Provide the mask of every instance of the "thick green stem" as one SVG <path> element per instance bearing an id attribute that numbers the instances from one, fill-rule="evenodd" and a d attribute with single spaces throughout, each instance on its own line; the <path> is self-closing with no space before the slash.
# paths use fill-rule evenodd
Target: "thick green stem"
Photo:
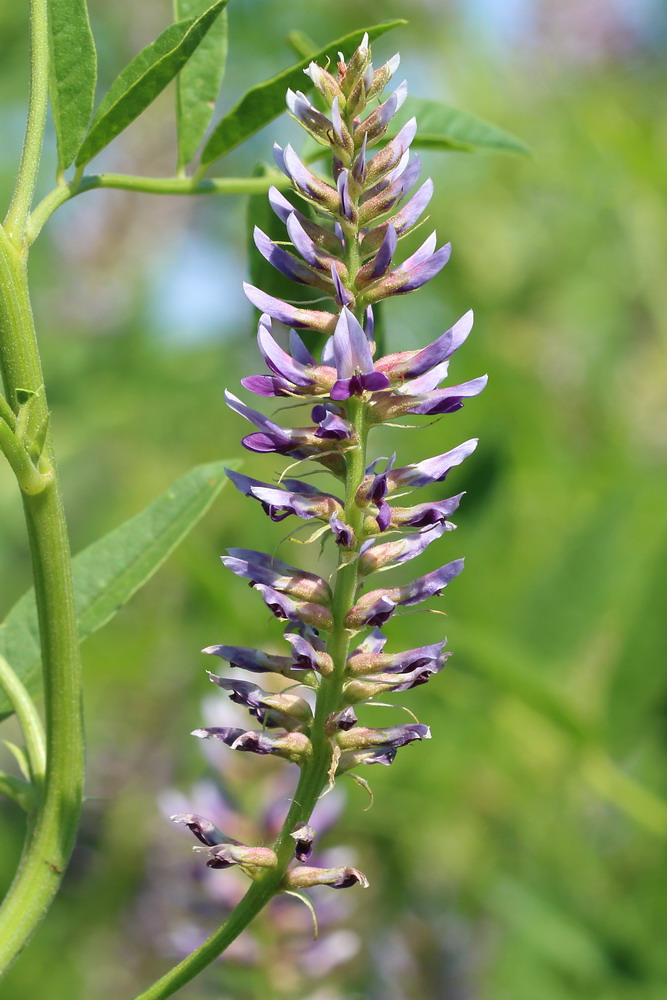
<path id="1" fill-rule="evenodd" d="M 51 443 L 47 438 L 44 456 L 53 477 L 38 495 L 22 495 L 31 553 L 41 643 L 44 680 L 47 761 L 43 789 L 17 873 L 0 908 L 0 970 L 6 969 L 24 946 L 47 910 L 59 886 L 74 843 L 82 795 L 83 767 L 80 664 L 69 547 L 64 514 Z M 47 407 L 29 297 L 26 254 L 0 228 L 0 362 L 6 395 L 15 412 L 18 408 L 17 389 L 29 389 L 37 394 L 30 418 L 36 427 L 47 417 Z"/>

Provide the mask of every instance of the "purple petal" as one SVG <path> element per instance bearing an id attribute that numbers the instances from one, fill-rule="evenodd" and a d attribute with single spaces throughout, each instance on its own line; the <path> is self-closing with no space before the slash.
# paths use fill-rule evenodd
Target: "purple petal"
<path id="1" fill-rule="evenodd" d="M 415 224 L 430 202 L 433 195 L 434 189 L 433 182 L 429 177 L 417 191 L 409 201 L 405 204 L 391 221 L 395 227 L 398 234 L 402 235 Z"/>
<path id="2" fill-rule="evenodd" d="M 433 597 L 438 596 L 451 581 L 462 572 L 464 565 L 464 559 L 457 559 L 430 573 L 425 575 L 398 589 L 400 593 L 398 603 L 404 606 L 411 606 Z"/>
<path id="3" fill-rule="evenodd" d="M 296 212 L 292 212 L 288 217 L 286 221 L 286 226 L 290 239 L 295 247 L 307 263 L 324 271 L 327 266 L 323 261 L 322 254 L 315 243 L 307 233 L 298 217 Z"/>
<path id="4" fill-rule="evenodd" d="M 278 345 L 272 335 L 272 326 L 271 319 L 267 314 L 263 314 L 259 320 L 257 337 L 260 350 L 269 368 L 278 376 L 289 381 L 298 386 L 310 386 L 314 384 L 313 379 L 309 377 L 301 363 L 297 362 Z"/>
<path id="5" fill-rule="evenodd" d="M 417 396 L 432 392 L 447 377 L 449 365 L 449 359 L 435 366 L 418 377 L 404 382 L 400 386 L 397 390 L 401 394 L 409 396 Z"/>
<path id="6" fill-rule="evenodd" d="M 355 538 L 353 530 L 346 523 L 342 521 L 338 515 L 334 513 L 329 520 L 329 524 L 334 535 L 335 540 L 337 544 L 345 548 L 350 548 L 354 543 Z"/>
<path id="7" fill-rule="evenodd" d="M 446 519 L 458 508 L 460 501 L 464 494 L 463 493 L 441 501 L 428 502 L 406 508 L 390 507 L 390 522 L 399 527 L 423 527 L 440 522 L 448 526 L 453 527 Z"/>
<path id="8" fill-rule="evenodd" d="M 311 172 L 299 158 L 290 144 L 287 144 L 282 152 L 282 160 L 287 174 L 302 193 L 308 198 L 317 202 L 330 211 L 335 211 L 338 204 L 338 196 L 334 189 Z"/>
<path id="9" fill-rule="evenodd" d="M 390 492 L 407 487 L 416 488 L 434 483 L 443 481 L 452 468 L 461 464 L 477 447 L 478 439 L 470 439 L 450 451 L 415 464 L 396 469 L 387 474 L 387 487 Z"/>
<path id="10" fill-rule="evenodd" d="M 447 263 L 451 254 L 451 243 L 447 243 L 428 259 L 411 268 L 404 281 L 394 290 L 394 294 L 404 294 L 417 289 L 425 284 L 440 272 Z"/>
<path id="11" fill-rule="evenodd" d="M 256 376 L 248 376 L 241 379 L 241 384 L 247 389 L 257 395 L 264 397 L 273 397 L 293 395 L 296 391 L 294 386 L 286 381 L 277 377 L 265 375 L 260 375 Z"/>
<path id="12" fill-rule="evenodd" d="M 223 645 L 213 645 L 201 650 L 205 654 L 215 655 L 227 661 L 231 667 L 243 669 L 253 673 L 262 673 L 273 672 L 281 674 L 289 673 L 292 668 L 292 661 L 291 657 L 268 654 L 252 648 Z"/>
<path id="13" fill-rule="evenodd" d="M 305 366 L 316 366 L 315 359 L 307 348 L 303 340 L 294 330 L 290 330 L 289 337 L 289 345 L 291 354 L 295 362 Z"/>
<path id="14" fill-rule="evenodd" d="M 334 358 L 339 379 L 350 379 L 355 373 L 366 374 L 375 371 L 367 337 L 356 318 L 347 308 L 343 308 L 334 331 L 333 338 Z"/>
<path id="15" fill-rule="evenodd" d="M 367 136 L 364 134 L 362 145 L 353 165 L 352 171 L 352 175 L 357 183 L 360 185 L 364 184 L 366 178 L 367 168 L 366 162 Z"/>
<path id="16" fill-rule="evenodd" d="M 315 407 L 313 413 L 313 417 L 318 424 L 318 429 L 315 433 L 316 437 L 343 440 L 350 438 L 353 432 L 352 426 L 338 415 L 323 407 Z M 319 419 L 315 417 L 315 411 L 321 409 L 324 411 Z"/>
<path id="17" fill-rule="evenodd" d="M 330 272 L 334 287 L 334 292 L 336 304 L 340 307 L 347 306 L 354 302 L 354 297 L 342 283 L 337 267 L 332 262 Z"/>
<path id="18" fill-rule="evenodd" d="M 305 265 L 282 247 L 276 245 L 259 227 L 255 226 L 253 236 L 256 247 L 262 255 L 270 264 L 287 277 L 299 283 L 320 288 L 324 287 L 321 278 L 316 275 Z"/>
<path id="19" fill-rule="evenodd" d="M 258 551 L 242 548 L 229 548 L 227 556 L 220 557 L 223 565 L 237 575 L 265 585 L 303 600 L 327 603 L 331 600 L 331 592 L 327 583 L 317 575 L 294 567 L 277 558 Z"/>
<path id="20" fill-rule="evenodd" d="M 485 375 L 461 384 L 429 392 L 421 399 L 402 409 L 402 413 L 425 415 L 432 415 L 453 412 L 461 408 L 464 399 L 478 395 L 483 391 L 488 381 L 488 376 Z"/>
<path id="21" fill-rule="evenodd" d="M 268 196 L 271 207 L 280 220 L 286 224 L 290 215 L 294 215 L 311 240 L 316 241 L 318 246 L 333 254 L 339 253 L 341 249 L 340 241 L 331 231 L 320 226 L 308 219 L 291 204 L 278 189 L 273 186 L 269 189 Z"/>
<path id="22" fill-rule="evenodd" d="M 397 246 L 397 235 L 393 225 L 387 224 L 383 240 L 377 252 L 371 260 L 361 268 L 357 277 L 358 284 L 362 286 L 380 278 L 386 273 L 391 265 L 394 253 Z"/>
<path id="23" fill-rule="evenodd" d="M 388 142 L 384 148 L 371 159 L 367 166 L 369 179 L 372 183 L 385 173 L 395 169 L 413 141 L 417 130 L 417 120 L 413 117 L 402 127 L 393 139 Z"/>
<path id="24" fill-rule="evenodd" d="M 378 362 L 378 367 L 391 375 L 409 379 L 422 375 L 439 364 L 451 357 L 466 339 L 472 329 L 474 317 L 473 311 L 469 310 L 455 324 L 429 345 L 413 355 L 406 356 L 398 355 L 390 355 Z"/>
<path id="25" fill-rule="evenodd" d="M 339 210 L 342 215 L 350 221 L 354 221 L 356 213 L 351 201 L 349 191 L 349 173 L 347 169 L 342 169 L 338 177 L 337 186 L 339 202 Z"/>
<path id="26" fill-rule="evenodd" d="M 271 317 L 290 326 L 315 330 L 325 333 L 332 333 L 335 326 L 336 318 L 333 314 L 322 311 L 296 307 L 276 298 L 245 282 L 243 288 L 248 299 L 262 312 L 268 313 Z"/>
<path id="27" fill-rule="evenodd" d="M 381 568 L 387 568 L 397 566 L 421 555 L 429 545 L 443 534 L 446 529 L 442 523 L 438 522 L 432 526 L 412 535 L 399 539 L 373 545 L 362 553 L 359 563 L 359 571 L 365 575 L 376 571 Z"/>

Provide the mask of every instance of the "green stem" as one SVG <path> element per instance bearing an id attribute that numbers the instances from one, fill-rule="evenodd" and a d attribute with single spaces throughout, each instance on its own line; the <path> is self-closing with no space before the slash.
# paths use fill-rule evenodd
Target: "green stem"
<path id="1" fill-rule="evenodd" d="M 48 88 L 48 0 L 30 0 L 31 36 L 31 74 L 29 104 L 26 131 L 17 181 L 11 203 L 4 223 L 5 229 L 10 238 L 19 245 L 22 241 L 32 202 L 40 159 L 47 110 Z"/>
<path id="2" fill-rule="evenodd" d="M 277 867 L 267 871 L 256 880 L 228 919 L 196 950 L 145 991 L 138 995 L 134 1000 L 164 1000 L 194 978 L 228 947 L 279 890 L 294 853 L 294 842 L 289 834 L 298 826 L 308 821 L 324 787 L 328 783 L 332 749 L 326 730 L 326 722 L 331 713 L 341 709 L 341 694 L 351 634 L 345 626 L 345 616 L 355 601 L 358 578 L 358 560 L 347 550 L 341 552 L 332 605 L 334 623 L 328 642 L 328 650 L 334 662 L 334 673 L 323 678 L 318 690 L 314 722 L 311 727 L 312 756 L 303 767 L 290 809 L 274 846 L 278 861 Z M 367 430 L 366 425 L 366 403 L 353 397 L 348 403 L 348 417 L 354 424 L 358 437 L 358 445 L 347 453 L 345 519 L 355 531 L 356 544 L 352 554 L 357 555 L 361 539 L 362 512 L 356 504 L 356 493 L 364 475 Z"/>
<path id="3" fill-rule="evenodd" d="M 69 547 L 65 519 L 51 442 L 48 436 L 43 456 L 53 478 L 38 495 L 22 495 L 33 566 L 34 584 L 40 633 L 44 682 L 47 762 L 43 789 L 18 870 L 0 908 L 0 970 L 4 970 L 20 952 L 45 913 L 57 891 L 75 839 L 82 794 L 83 774 L 83 730 L 82 726 L 80 664 Z M 0 364 L 8 402 L 18 411 L 17 391 L 20 387 L 38 393 L 31 416 L 37 425 L 47 417 L 47 406 L 28 290 L 26 256 L 0 227 Z"/>
<path id="4" fill-rule="evenodd" d="M 29 495 L 35 495 L 41 492 L 52 479 L 50 472 L 43 474 L 36 468 L 25 448 L 19 441 L 7 422 L 0 418 L 0 449 L 5 455 L 23 492 Z"/>
<path id="5" fill-rule="evenodd" d="M 23 684 L 5 659 L 0 654 L 0 684 L 13 708 L 22 731 L 25 742 L 31 778 L 34 784 L 39 787 L 43 783 L 46 767 L 46 756 L 44 730 L 39 715 L 31 698 Z"/>
<path id="6" fill-rule="evenodd" d="M 50 216 L 65 202 L 84 192 L 101 188 L 115 189 L 162 195 L 240 194 L 265 193 L 272 184 L 278 187 L 289 187 L 289 182 L 283 175 L 271 174 L 262 177 L 244 178 L 212 178 L 200 179 L 183 177 L 165 178 L 155 178 L 106 173 L 95 175 L 86 175 L 67 184 L 58 185 L 38 204 L 30 216 L 26 234 L 29 245 L 33 242 Z"/>

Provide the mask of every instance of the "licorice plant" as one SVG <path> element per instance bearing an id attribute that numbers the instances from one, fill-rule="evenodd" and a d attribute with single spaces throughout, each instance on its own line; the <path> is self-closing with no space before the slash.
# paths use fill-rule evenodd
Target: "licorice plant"
<path id="1" fill-rule="evenodd" d="M 312 538 L 330 535 L 338 548 L 338 565 L 329 581 L 258 551 L 232 547 L 221 560 L 230 571 L 247 580 L 279 621 L 285 622 L 285 652 L 280 656 L 241 646 L 211 645 L 203 651 L 253 674 L 274 673 L 282 678 L 283 689 L 271 694 L 250 681 L 210 673 L 211 680 L 261 724 L 259 729 L 218 726 L 194 730 L 194 736 L 221 741 L 234 750 L 275 755 L 297 764 L 301 773 L 283 827 L 272 847 L 240 844 L 194 812 L 172 817 L 195 835 L 206 864 L 213 868 L 240 867 L 253 882 L 247 894 L 222 928 L 170 975 L 172 987 L 188 979 L 225 946 L 274 895 L 322 884 L 337 888 L 369 884 L 355 867 L 319 868 L 308 864 L 317 832 L 309 824 L 316 802 L 343 773 L 366 785 L 358 771 L 371 764 L 391 764 L 399 748 L 430 737 L 429 726 L 413 721 L 376 729 L 358 724 L 355 707 L 423 684 L 442 669 L 450 653 L 439 642 L 399 652 L 387 652 L 382 628 L 400 608 L 417 605 L 441 594 L 464 566 L 458 558 L 404 585 L 383 587 L 370 584 L 372 575 L 410 561 L 454 526 L 449 520 L 463 494 L 432 502 L 393 504 L 423 486 L 440 482 L 477 447 L 474 439 L 434 457 L 403 466 L 366 454 L 370 431 L 407 415 L 431 417 L 455 412 L 486 386 L 486 376 L 442 388 L 450 358 L 472 329 L 471 311 L 426 347 L 375 357 L 373 306 L 385 299 L 417 290 L 444 267 L 450 256 L 449 243 L 437 249 L 435 232 L 401 264 L 395 261 L 400 239 L 417 227 L 434 191 L 430 178 L 405 200 L 418 179 L 420 163 L 409 151 L 418 126 L 412 118 L 374 156 L 370 151 L 384 136 L 406 96 L 405 82 L 376 104 L 399 64 L 398 56 L 374 71 L 366 36 L 347 63 L 341 57 L 335 71 L 312 63 L 306 71 L 320 95 L 323 112 L 301 92 L 286 92 L 289 112 L 332 157 L 332 181 L 324 181 L 303 163 L 290 145 L 274 147 L 275 160 L 308 208 L 301 212 L 274 187 L 269 194 L 272 208 L 285 225 L 291 249 L 255 229 L 255 243 L 260 253 L 283 274 L 333 301 L 336 311 L 291 304 L 246 284 L 246 296 L 262 312 L 256 339 L 269 372 L 242 379 L 243 387 L 258 396 L 312 406 L 309 427 L 283 427 L 227 391 L 227 405 L 256 428 L 242 440 L 248 451 L 286 456 L 290 464 L 273 484 L 230 471 L 233 484 L 277 523 L 292 515 L 315 524 Z M 284 474 L 307 461 L 318 463 L 341 485 L 329 492 Z M 327 335 L 320 362 L 297 330 Z M 281 323 L 289 326 L 289 352 L 279 344 Z"/>

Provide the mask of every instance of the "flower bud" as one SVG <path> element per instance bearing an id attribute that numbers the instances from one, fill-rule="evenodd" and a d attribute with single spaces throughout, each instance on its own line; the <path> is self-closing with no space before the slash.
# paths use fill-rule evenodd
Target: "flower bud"
<path id="1" fill-rule="evenodd" d="M 286 873 L 283 885 L 288 889 L 303 888 L 308 888 L 319 885 L 326 885 L 338 889 L 347 888 L 357 884 L 364 888 L 369 886 L 368 880 L 364 874 L 355 868 L 347 867 L 341 867 L 326 869 L 305 866 L 291 869 Z"/>

